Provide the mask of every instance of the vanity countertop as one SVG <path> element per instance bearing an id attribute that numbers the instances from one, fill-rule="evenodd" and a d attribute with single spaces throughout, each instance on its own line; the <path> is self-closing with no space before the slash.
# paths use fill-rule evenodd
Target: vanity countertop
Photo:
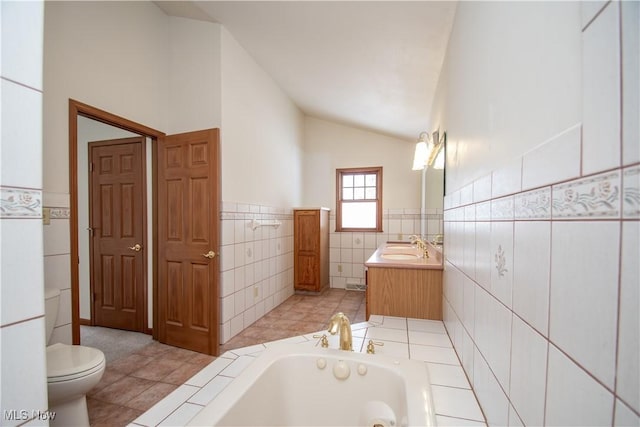
<path id="1" fill-rule="evenodd" d="M 429 257 L 420 257 L 420 252 L 415 245 L 405 242 L 388 242 L 381 245 L 364 264 L 368 267 L 389 268 L 431 269 L 439 270 L 443 270 L 442 254 L 441 250 L 427 242 Z"/>

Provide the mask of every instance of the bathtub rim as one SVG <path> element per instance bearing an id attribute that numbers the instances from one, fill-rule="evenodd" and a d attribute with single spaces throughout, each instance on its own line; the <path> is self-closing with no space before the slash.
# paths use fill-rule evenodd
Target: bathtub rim
<path id="1" fill-rule="evenodd" d="M 224 417 L 236 401 L 241 398 L 259 376 L 272 366 L 275 362 L 283 358 L 301 356 L 353 361 L 390 370 L 400 374 L 404 368 L 408 370 L 408 375 L 402 375 L 407 388 L 408 417 L 412 422 L 408 425 L 436 426 L 436 418 L 428 367 L 424 362 L 385 355 L 375 355 L 357 352 L 350 352 L 329 348 L 302 346 L 298 344 L 278 343 L 269 346 L 247 366 L 210 402 L 188 422 L 186 426 L 198 426 L 209 425 L 213 426 Z M 418 379 L 423 377 L 424 381 Z"/>

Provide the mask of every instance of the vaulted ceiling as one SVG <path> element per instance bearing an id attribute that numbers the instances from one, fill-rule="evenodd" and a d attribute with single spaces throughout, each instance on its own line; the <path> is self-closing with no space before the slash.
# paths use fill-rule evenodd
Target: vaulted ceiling
<path id="1" fill-rule="evenodd" d="M 432 102 L 444 58 L 456 7 L 455 1 L 157 1 L 157 5 L 169 15 L 221 23 L 288 95 L 305 114 L 346 124 L 409 140 L 415 140 L 421 131 L 426 130 Z"/>

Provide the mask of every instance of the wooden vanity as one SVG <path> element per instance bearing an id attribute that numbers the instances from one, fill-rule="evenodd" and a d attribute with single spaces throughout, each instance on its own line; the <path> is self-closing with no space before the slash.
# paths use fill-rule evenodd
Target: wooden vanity
<path id="1" fill-rule="evenodd" d="M 441 251 L 432 245 L 427 244 L 428 258 L 421 257 L 418 249 L 407 243 L 388 242 L 379 247 L 376 251 L 365 263 L 367 270 L 366 309 L 366 318 L 373 314 L 380 315 L 416 318 L 438 320 L 442 320 L 442 280 L 443 264 Z"/>

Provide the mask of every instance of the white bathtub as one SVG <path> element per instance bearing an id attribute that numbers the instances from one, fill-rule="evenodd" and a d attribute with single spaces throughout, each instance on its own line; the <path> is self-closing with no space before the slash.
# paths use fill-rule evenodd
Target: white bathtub
<path id="1" fill-rule="evenodd" d="M 280 344 L 269 347 L 210 403 L 190 421 L 189 426 L 373 426 L 436 426 L 427 367 L 423 362 L 336 350 L 295 345 Z"/>

